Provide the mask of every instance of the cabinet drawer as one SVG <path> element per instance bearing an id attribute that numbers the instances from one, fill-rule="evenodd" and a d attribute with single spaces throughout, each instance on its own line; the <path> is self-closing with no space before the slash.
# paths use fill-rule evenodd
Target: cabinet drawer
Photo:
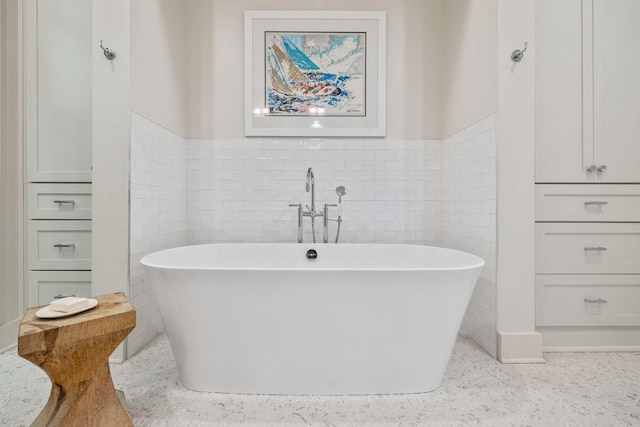
<path id="1" fill-rule="evenodd" d="M 537 275 L 536 280 L 536 326 L 640 326 L 640 275 Z"/>
<path id="2" fill-rule="evenodd" d="M 640 273 L 640 224 L 609 223 L 536 223 L 536 274 L 636 274 Z"/>
<path id="3" fill-rule="evenodd" d="M 29 219 L 91 219 L 92 200 L 91 199 L 91 184 L 28 184 L 28 195 Z"/>
<path id="4" fill-rule="evenodd" d="M 640 185 L 575 185 L 537 184 L 536 189 L 536 221 L 565 221 L 588 222 L 640 222 Z"/>
<path id="5" fill-rule="evenodd" d="M 29 270 L 91 270 L 91 221 L 47 221 L 31 220 L 29 224 Z"/>
<path id="6" fill-rule="evenodd" d="M 91 297 L 91 271 L 30 271 L 28 275 L 29 297 L 29 306 L 36 306 L 48 304 L 56 298 L 71 296 L 82 297 Z"/>

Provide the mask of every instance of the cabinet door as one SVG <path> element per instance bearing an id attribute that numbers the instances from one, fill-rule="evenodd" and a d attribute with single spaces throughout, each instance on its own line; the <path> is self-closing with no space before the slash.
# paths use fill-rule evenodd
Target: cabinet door
<path id="1" fill-rule="evenodd" d="M 593 181 L 593 173 L 587 172 L 587 168 L 593 164 L 593 150 L 589 124 L 590 114 L 589 92 L 583 95 L 583 87 L 588 87 L 589 73 L 583 73 L 583 62 L 588 65 L 591 58 L 583 56 L 583 13 L 581 0 L 539 0 L 535 2 L 536 8 L 536 33 L 535 46 L 536 50 L 535 73 L 535 145 L 536 157 L 535 176 L 536 182 L 543 183 L 561 182 L 584 183 Z"/>
<path id="2" fill-rule="evenodd" d="M 640 39 L 640 0 L 593 0 L 594 112 L 595 165 L 606 165 L 606 172 L 595 174 L 596 182 L 640 182 L 640 57 L 637 53 Z"/>
<path id="3" fill-rule="evenodd" d="M 27 162 L 27 177 L 30 182 L 91 182 L 92 130 L 92 52 L 97 46 L 92 46 L 92 2 L 83 0 L 39 1 L 25 3 L 25 61 L 27 65 L 25 79 Z"/>

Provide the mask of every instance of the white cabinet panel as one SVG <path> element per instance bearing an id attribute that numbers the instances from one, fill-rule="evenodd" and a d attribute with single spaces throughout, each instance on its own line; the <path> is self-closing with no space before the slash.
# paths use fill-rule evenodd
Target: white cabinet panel
<path id="1" fill-rule="evenodd" d="M 640 275 L 538 275 L 536 279 L 536 326 L 640 326 Z"/>
<path id="2" fill-rule="evenodd" d="M 92 33 L 92 2 L 81 0 L 24 2 L 27 28 L 25 38 L 25 59 L 27 66 L 25 77 L 27 161 L 27 177 L 30 182 L 91 182 L 92 129 L 92 53 L 94 48 Z"/>
<path id="3" fill-rule="evenodd" d="M 535 4 L 536 10 L 536 37 L 535 86 L 536 182 L 592 182 L 592 176 L 586 172 L 585 166 L 593 163 L 593 151 L 588 147 L 583 147 L 583 87 L 582 0 L 537 0 Z"/>
<path id="4" fill-rule="evenodd" d="M 71 296 L 82 297 L 91 297 L 91 271 L 30 271 L 28 276 L 29 288 L 29 306 L 36 306 L 48 304 L 56 298 Z"/>
<path id="5" fill-rule="evenodd" d="M 91 221 L 48 221 L 32 220 L 29 224 L 29 270 L 91 270 Z"/>
<path id="6" fill-rule="evenodd" d="M 604 185 L 598 184 L 584 185 L 536 184 L 536 221 L 563 221 L 586 222 L 640 222 L 640 185 Z"/>
<path id="7" fill-rule="evenodd" d="M 640 0 L 593 0 L 594 112 L 594 134 L 595 150 L 594 154 L 596 165 L 607 165 L 607 171 L 595 176 L 597 182 L 640 182 L 640 56 L 629 53 L 637 51 L 640 40 Z"/>
<path id="8" fill-rule="evenodd" d="M 640 223 L 608 223 L 604 224 L 592 223 L 536 223 L 536 274 L 640 274 Z"/>
<path id="9" fill-rule="evenodd" d="M 91 184 L 78 184 L 67 183 L 63 184 L 28 184 L 28 197 L 29 219 L 91 219 L 92 212 L 91 189 Z"/>

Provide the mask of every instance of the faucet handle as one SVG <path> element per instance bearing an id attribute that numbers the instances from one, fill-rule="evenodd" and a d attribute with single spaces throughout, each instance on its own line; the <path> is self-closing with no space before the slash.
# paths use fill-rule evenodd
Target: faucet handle
<path id="1" fill-rule="evenodd" d="M 301 208 L 302 205 L 300 204 L 289 204 L 289 207 L 294 207 Z"/>

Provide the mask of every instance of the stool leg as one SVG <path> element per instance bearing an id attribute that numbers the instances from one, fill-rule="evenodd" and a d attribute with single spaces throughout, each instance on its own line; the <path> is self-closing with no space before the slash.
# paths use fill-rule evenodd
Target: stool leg
<path id="1" fill-rule="evenodd" d="M 133 426 L 133 423 L 117 394 L 112 381 L 108 362 L 105 362 L 96 372 L 89 382 L 79 384 L 75 387 L 65 388 L 58 384 L 53 384 L 49 400 L 32 426 L 103 426 L 107 427 L 118 426 Z"/>

